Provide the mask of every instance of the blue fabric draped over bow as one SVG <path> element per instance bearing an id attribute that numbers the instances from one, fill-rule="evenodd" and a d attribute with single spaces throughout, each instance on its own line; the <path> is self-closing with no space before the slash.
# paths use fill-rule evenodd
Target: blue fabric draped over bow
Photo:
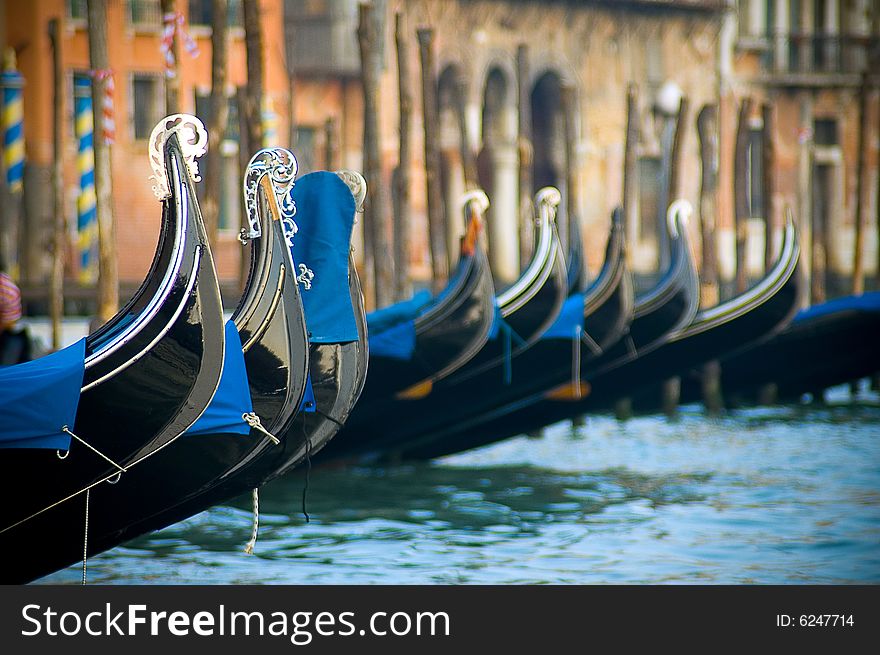
<path id="1" fill-rule="evenodd" d="M 250 434 L 250 428 L 243 418 L 243 414 L 252 413 L 253 409 L 245 363 L 240 336 L 233 321 L 228 320 L 225 327 L 225 347 L 223 371 L 217 390 L 202 416 L 187 430 L 186 434 L 192 436 L 224 433 L 246 435 Z"/>
<path id="2" fill-rule="evenodd" d="M 69 450 L 71 436 L 62 431 L 62 427 L 67 426 L 73 430 L 84 375 L 85 339 L 81 339 L 73 345 L 36 360 L 0 369 L 0 448 L 39 448 Z"/>
<path id="3" fill-rule="evenodd" d="M 293 257 L 299 277 L 305 265 L 314 275 L 314 284 L 308 289 L 301 285 L 301 294 L 309 341 L 313 343 L 345 343 L 359 340 L 357 326 L 349 292 L 349 256 L 351 237 L 356 209 L 354 199 L 349 188 L 336 173 L 320 171 L 305 175 L 296 181 L 292 194 L 297 210 L 294 219 L 299 229 L 294 238 Z"/>

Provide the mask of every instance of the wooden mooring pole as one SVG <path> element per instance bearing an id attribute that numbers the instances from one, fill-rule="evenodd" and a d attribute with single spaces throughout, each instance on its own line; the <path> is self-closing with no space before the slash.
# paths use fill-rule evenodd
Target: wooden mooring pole
<path id="1" fill-rule="evenodd" d="M 772 268 L 777 249 L 776 240 L 776 225 L 773 199 L 775 191 L 775 151 L 774 146 L 775 136 L 775 115 L 773 106 L 770 102 L 762 104 L 762 169 L 763 205 L 762 210 L 764 221 L 764 271 L 768 272 Z"/>
<path id="2" fill-rule="evenodd" d="M 64 311 L 63 292 L 65 245 L 66 235 L 66 227 L 63 192 L 63 122 L 64 74 L 62 64 L 59 18 L 54 18 L 49 21 L 49 35 L 53 56 L 53 159 L 52 176 L 54 224 L 52 246 L 53 254 L 49 295 L 50 299 L 51 341 L 53 351 L 62 348 L 62 336 L 61 325 Z"/>
<path id="3" fill-rule="evenodd" d="M 517 117 L 519 218 L 518 223 L 519 228 L 520 268 L 524 268 L 528 263 L 534 245 L 532 193 L 533 179 L 533 151 L 531 121 L 531 98 L 529 86 L 530 75 L 528 45 L 521 44 L 517 46 L 516 57 Z"/>
<path id="4" fill-rule="evenodd" d="M 392 258 L 388 257 L 389 249 L 387 226 L 387 188 L 383 179 L 380 149 L 379 118 L 380 113 L 379 98 L 379 81 L 382 69 L 380 42 L 383 36 L 384 17 L 372 15 L 374 8 L 368 4 L 360 4 L 357 35 L 360 51 L 364 107 L 364 124 L 363 137 L 364 171 L 370 193 L 370 201 L 365 205 L 364 232 L 367 238 L 366 256 L 372 266 L 372 288 L 375 307 L 382 307 L 391 303 L 394 297 L 394 279 Z"/>
<path id="5" fill-rule="evenodd" d="M 573 237 L 580 238 L 581 229 L 571 229 L 579 223 L 580 194 L 577 172 L 577 143 L 576 88 L 570 84 L 563 84 L 560 88 L 560 98 L 564 124 L 565 155 L 564 162 L 566 196 L 565 197 L 565 208 L 566 214 L 563 220 L 567 221 L 565 232 L 569 241 Z M 567 242 L 563 246 L 571 250 L 571 244 Z M 585 261 L 580 266 L 585 267 Z"/>
<path id="6" fill-rule="evenodd" d="M 226 93 L 226 85 L 228 80 L 227 65 L 228 26 L 227 21 L 228 0 L 212 0 L 211 65 L 210 114 L 208 118 L 208 142 L 207 164 L 204 176 L 205 192 L 202 204 L 202 212 L 210 244 L 214 248 L 217 243 L 219 225 L 220 199 L 222 195 L 223 156 L 222 145 L 225 138 L 229 114 L 229 103 Z"/>
<path id="7" fill-rule="evenodd" d="M 336 119 L 332 116 L 327 118 L 324 124 L 324 154 L 323 158 L 325 170 L 332 171 L 338 167 L 337 160 L 337 148 L 338 150 Z"/>
<path id="8" fill-rule="evenodd" d="M 408 46 L 404 32 L 402 14 L 398 11 L 395 15 L 395 40 L 397 56 L 399 104 L 399 161 L 395 178 L 395 194 L 393 226 L 395 276 L 394 289 L 396 301 L 404 299 L 410 292 L 408 259 L 409 247 L 409 227 L 411 220 L 411 211 L 410 188 L 411 184 L 410 167 L 412 148 L 411 128 L 413 97 L 410 80 L 410 72 Z"/>
<path id="9" fill-rule="evenodd" d="M 435 291 L 440 290 L 448 276 L 446 245 L 446 229 L 444 224 L 442 198 L 440 182 L 440 164 L 439 145 L 437 139 L 437 127 L 439 123 L 439 110 L 437 100 L 437 86 L 433 51 L 434 33 L 430 28 L 417 29 L 422 77 L 422 96 L 425 162 L 426 172 L 426 194 L 430 247 L 429 247 L 433 277 L 433 286 Z"/>
<path id="10" fill-rule="evenodd" d="M 735 290 L 737 294 L 742 293 L 746 290 L 748 281 L 747 260 L 748 226 L 749 211 L 748 194 L 749 167 L 748 163 L 749 141 L 749 120 L 752 110 L 753 102 L 751 98 L 747 97 L 742 100 L 739 112 L 735 144 L 734 181 L 734 189 L 735 211 L 734 220 L 735 242 Z"/>
<path id="11" fill-rule="evenodd" d="M 176 28 L 172 33 L 170 46 L 171 66 L 167 68 L 164 80 L 165 94 L 165 114 L 168 115 L 180 112 L 179 46 L 179 40 Z M 160 8 L 164 27 L 168 26 L 167 20 L 176 21 L 176 0 L 160 0 Z"/>
<path id="12" fill-rule="evenodd" d="M 97 319 L 104 323 L 116 314 L 119 304 L 118 275 L 115 228 L 112 203 L 112 177 L 110 157 L 110 146 L 99 136 L 93 139 L 95 166 L 96 211 L 97 215 L 99 263 Z M 87 0 L 89 56 L 90 66 L 93 71 L 106 71 L 110 69 L 107 45 L 107 0 Z M 95 75 L 92 82 L 92 99 L 94 116 L 95 134 L 99 135 L 102 122 L 102 109 L 107 81 L 107 76 Z"/>
<path id="13" fill-rule="evenodd" d="M 682 146 L 686 130 L 686 124 L 689 107 L 689 102 L 687 96 L 681 96 L 678 112 L 675 118 L 674 134 L 669 155 L 669 169 L 667 177 L 667 192 L 666 196 L 668 203 L 673 203 L 680 195 L 680 163 Z M 676 376 L 664 381 L 662 385 L 662 402 L 663 412 L 671 418 L 677 414 L 681 391 L 681 378 Z"/>
<path id="14" fill-rule="evenodd" d="M 631 239 L 635 238 L 638 221 L 638 201 L 637 150 L 639 135 L 638 87 L 632 82 L 628 87 L 626 105 L 626 122 L 622 200 L 624 220 L 624 228 L 627 238 L 627 256 L 630 261 L 633 256 L 633 249 Z"/>
<path id="15" fill-rule="evenodd" d="M 719 281 L 715 230 L 717 213 L 718 168 L 718 105 L 708 104 L 702 107 L 697 116 L 697 129 L 700 146 L 701 174 L 700 183 L 699 215 L 701 238 L 700 303 L 703 308 L 715 306 L 719 301 Z M 720 413 L 724 405 L 721 383 L 721 367 L 717 359 L 704 364 L 701 371 L 701 397 L 706 410 L 711 416 Z"/>
<path id="16" fill-rule="evenodd" d="M 854 242 L 852 284 L 852 294 L 860 294 L 864 293 L 864 266 L 863 259 L 865 222 L 863 214 L 866 170 L 866 158 L 865 154 L 868 137 L 868 113 L 867 106 L 870 89 L 867 69 L 863 73 L 859 93 L 857 152 L 856 181 L 856 198 L 854 222 Z"/>

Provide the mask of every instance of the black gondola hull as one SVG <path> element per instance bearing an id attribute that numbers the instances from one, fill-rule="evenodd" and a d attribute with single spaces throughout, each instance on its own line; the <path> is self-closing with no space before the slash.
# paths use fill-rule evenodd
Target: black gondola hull
<path id="1" fill-rule="evenodd" d="M 85 376 L 73 432 L 113 461 L 133 472 L 140 463 L 171 443 L 203 412 L 215 392 L 222 368 L 224 336 L 218 283 L 192 185 L 186 174 L 175 134 L 166 142 L 165 157 L 172 197 L 163 203 L 163 231 L 150 275 L 163 275 L 168 264 L 171 276 L 164 286 L 145 281 L 139 294 L 155 292 L 159 297 L 136 297 L 119 314 L 134 314 L 129 329 L 118 315 L 110 324 L 121 325 L 117 334 L 100 331 L 87 339 Z M 4 470 L 2 486 L 8 497 L 19 498 L 4 509 L 0 548 L 7 555 L 25 544 L 57 543 L 58 526 L 70 513 L 82 518 L 79 510 L 88 488 L 115 477 L 119 469 L 74 439 L 66 458 L 60 461 L 54 451 L 25 449 L 5 450 L 0 453 L 0 463 Z M 34 550 L 25 562 L 17 561 L 13 570 L 4 570 L 4 579 L 21 582 L 47 570 Z M 67 534 L 82 534 L 82 524 L 77 520 L 78 528 Z M 78 542 L 79 556 L 83 555 L 80 539 L 70 539 Z M 152 303 L 152 310 L 137 314 Z"/>

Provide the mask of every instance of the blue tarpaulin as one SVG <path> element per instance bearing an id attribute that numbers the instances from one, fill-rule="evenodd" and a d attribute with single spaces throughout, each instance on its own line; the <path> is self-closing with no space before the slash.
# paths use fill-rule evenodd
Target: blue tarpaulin
<path id="1" fill-rule="evenodd" d="M 225 327 L 225 350 L 223 371 L 217 390 L 208 407 L 199 419 L 185 433 L 191 436 L 225 433 L 246 435 L 250 434 L 250 428 L 241 415 L 253 412 L 247 375 L 240 337 L 233 321 L 228 320 Z"/>
<path id="2" fill-rule="evenodd" d="M 572 339 L 579 335 L 578 327 L 583 328 L 584 316 L 584 295 L 579 293 L 569 296 L 565 301 L 557 318 L 554 322 L 544 333 L 540 339 Z"/>
<path id="3" fill-rule="evenodd" d="M 837 312 L 853 311 L 870 312 L 880 312 L 880 292 L 871 292 L 856 296 L 848 296 L 839 298 L 801 310 L 794 317 L 793 322 L 798 322 Z"/>
<path id="4" fill-rule="evenodd" d="M 427 290 L 421 290 L 413 295 L 410 299 L 393 304 L 371 312 L 367 316 L 368 333 L 372 334 L 379 333 L 405 322 L 411 322 L 432 304 L 432 294 Z"/>
<path id="5" fill-rule="evenodd" d="M 293 259 L 297 267 L 304 264 L 315 275 L 310 289 L 301 286 L 302 303 L 310 343 L 344 343 L 358 341 L 357 326 L 349 292 L 349 255 L 351 235 L 356 211 L 354 199 L 348 186 L 334 173 L 319 171 L 304 176 L 296 182 L 292 193 L 297 209 L 295 220 L 299 229 L 294 238 Z"/>
<path id="6" fill-rule="evenodd" d="M 0 448 L 43 448 L 68 450 L 71 437 L 60 429 L 66 425 L 73 431 L 84 373 L 85 338 L 71 346 L 36 360 L 9 367 L 0 368 Z"/>
<path id="7" fill-rule="evenodd" d="M 381 356 L 408 361 L 415 349 L 416 337 L 414 322 L 410 320 L 376 334 L 371 332 L 369 336 L 369 348 L 370 356 Z"/>

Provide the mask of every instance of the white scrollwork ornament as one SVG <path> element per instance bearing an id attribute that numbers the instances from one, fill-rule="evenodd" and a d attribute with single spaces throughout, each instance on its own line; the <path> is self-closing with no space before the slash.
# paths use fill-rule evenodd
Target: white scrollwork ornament
<path id="1" fill-rule="evenodd" d="M 305 265 L 301 263 L 298 267 L 300 274 L 296 279 L 299 284 L 306 290 L 311 289 L 312 283 L 315 276 L 314 272 Z"/>
<path id="2" fill-rule="evenodd" d="M 261 149 L 252 157 L 247 167 L 243 183 L 243 190 L 249 231 L 242 235 L 243 241 L 261 236 L 261 230 L 258 197 L 258 187 L 262 178 L 268 175 L 270 179 L 279 209 L 282 227 L 288 247 L 293 247 L 293 237 L 299 229 L 294 220 L 296 209 L 292 193 L 298 166 L 295 156 L 288 150 L 278 147 Z"/>
<path id="3" fill-rule="evenodd" d="M 208 135 L 203 123 L 196 117 L 188 114 L 174 114 L 165 117 L 155 126 L 150 136 L 148 149 L 150 164 L 155 173 L 149 178 L 155 182 L 152 189 L 159 201 L 171 197 L 165 165 L 164 150 L 164 145 L 171 134 L 176 133 L 178 137 L 181 153 L 188 172 L 193 181 L 197 182 L 201 180 L 196 158 L 204 155 L 207 151 Z"/>

